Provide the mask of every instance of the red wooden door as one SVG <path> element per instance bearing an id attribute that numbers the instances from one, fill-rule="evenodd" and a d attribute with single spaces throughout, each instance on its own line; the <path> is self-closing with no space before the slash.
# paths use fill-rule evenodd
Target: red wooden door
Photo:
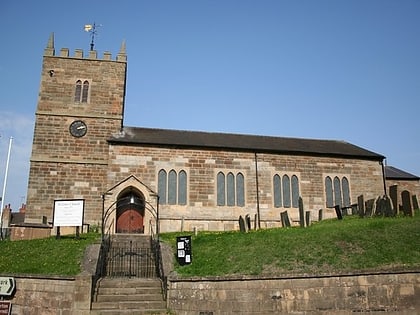
<path id="1" fill-rule="evenodd" d="M 143 221 L 143 217 L 139 211 L 135 209 L 127 209 L 123 211 L 117 216 L 116 232 L 119 233 L 142 233 L 144 232 Z"/>

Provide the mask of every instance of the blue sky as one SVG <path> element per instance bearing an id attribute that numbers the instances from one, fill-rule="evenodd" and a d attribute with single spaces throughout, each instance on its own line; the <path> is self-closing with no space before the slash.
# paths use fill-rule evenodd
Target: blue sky
<path id="1" fill-rule="evenodd" d="M 124 1 L 58 1 L 2 0 L 0 4 L 0 31 L 2 42 L 0 53 L 0 176 L 1 190 L 3 183 L 9 139 L 14 137 L 5 198 L 15 211 L 26 198 L 29 161 L 40 78 L 42 55 L 50 34 L 54 31 L 56 53 L 65 46 L 73 53 L 76 48 L 89 49 L 90 38 L 82 26 L 95 22 L 100 25 L 94 47 L 101 56 L 104 51 L 111 51 L 114 59 L 122 41 L 126 40 L 128 59 L 128 77 L 124 125 L 306 138 L 343 140 L 387 156 L 387 164 L 420 176 L 420 0 L 316 0 L 299 1 L 266 0 Z"/>

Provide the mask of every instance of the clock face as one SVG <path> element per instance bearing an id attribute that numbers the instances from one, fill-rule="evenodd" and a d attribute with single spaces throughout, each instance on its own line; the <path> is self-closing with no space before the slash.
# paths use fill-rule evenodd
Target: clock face
<path id="1" fill-rule="evenodd" d="M 72 136 L 77 137 L 82 137 L 86 134 L 87 130 L 87 126 L 84 122 L 80 120 L 77 120 L 72 122 L 69 128 L 69 130 Z"/>

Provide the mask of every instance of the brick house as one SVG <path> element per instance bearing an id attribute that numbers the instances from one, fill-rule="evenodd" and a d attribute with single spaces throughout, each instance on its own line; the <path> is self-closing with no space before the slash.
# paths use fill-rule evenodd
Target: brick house
<path id="1" fill-rule="evenodd" d="M 201 230 L 233 230 L 238 228 L 238 217 L 248 215 L 259 218 L 261 228 L 281 226 L 279 212 L 287 210 L 292 219 L 298 216 L 298 196 L 302 197 L 306 210 L 325 209 L 326 216 L 335 214 L 332 208 L 336 203 L 345 206 L 356 203 L 358 195 L 363 194 L 367 200 L 385 194 L 384 156 L 343 141 L 320 140 L 160 129 L 124 126 L 124 103 L 126 82 L 127 58 L 124 42 L 114 61 L 107 51 L 100 60 L 95 51 L 89 51 L 88 56 L 78 49 L 71 57 L 68 49 L 61 49 L 59 54 L 55 55 L 54 38 L 52 34 L 44 53 L 31 159 L 25 223 L 36 224 L 46 217 L 48 222 L 53 221 L 55 199 L 84 199 L 84 223 L 101 226 L 111 233 L 149 233 L 157 228 L 155 217 L 159 217 L 160 231 Z"/>

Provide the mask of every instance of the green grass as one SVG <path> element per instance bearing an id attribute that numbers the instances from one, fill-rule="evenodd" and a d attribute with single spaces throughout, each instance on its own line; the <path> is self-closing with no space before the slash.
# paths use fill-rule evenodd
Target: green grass
<path id="1" fill-rule="evenodd" d="M 13 241 L 5 240 L 0 242 L 0 251 L 1 255 L 0 264 L 0 274 L 25 274 L 48 275 L 73 276 L 79 274 L 82 259 L 86 247 L 99 239 L 99 234 L 95 233 L 89 233 L 80 235 L 80 239 L 76 239 L 75 236 L 62 236 L 59 240 L 54 237 L 44 239 Z"/>
<path id="2" fill-rule="evenodd" d="M 175 265 L 176 272 L 182 276 L 260 275 L 289 275 L 337 273 L 361 271 L 404 270 L 420 268 L 420 216 L 418 212 L 414 218 L 403 217 L 391 218 L 369 218 L 345 217 L 343 221 L 327 220 L 314 224 L 308 228 L 284 228 L 260 230 L 247 233 L 233 232 L 200 232 L 197 236 L 192 235 L 192 249 L 193 255 L 192 264 L 184 266 Z M 82 234 L 79 240 L 74 237 L 64 236 L 58 240 L 51 238 L 26 241 L 0 241 L 0 274 L 27 274 L 73 276 L 79 273 L 83 255 L 87 246 L 99 240 L 99 233 Z M 169 243 L 175 248 L 176 236 L 192 234 L 186 232 L 161 234 L 161 239 Z"/>
<path id="3" fill-rule="evenodd" d="M 338 273 L 360 271 L 371 271 L 394 270 L 420 268 L 420 215 L 418 214 L 413 218 L 406 217 L 388 218 L 361 218 L 346 216 L 343 221 L 333 220 L 326 220 L 312 225 L 308 228 L 283 228 L 253 231 L 248 233 L 232 232 L 201 232 L 196 236 L 192 235 L 192 264 L 184 266 L 176 265 L 176 272 L 182 276 L 256 275 L 313 274 Z M 169 233 L 161 236 L 162 240 L 169 242 L 175 250 L 176 236 L 190 234 L 189 233 Z"/>

